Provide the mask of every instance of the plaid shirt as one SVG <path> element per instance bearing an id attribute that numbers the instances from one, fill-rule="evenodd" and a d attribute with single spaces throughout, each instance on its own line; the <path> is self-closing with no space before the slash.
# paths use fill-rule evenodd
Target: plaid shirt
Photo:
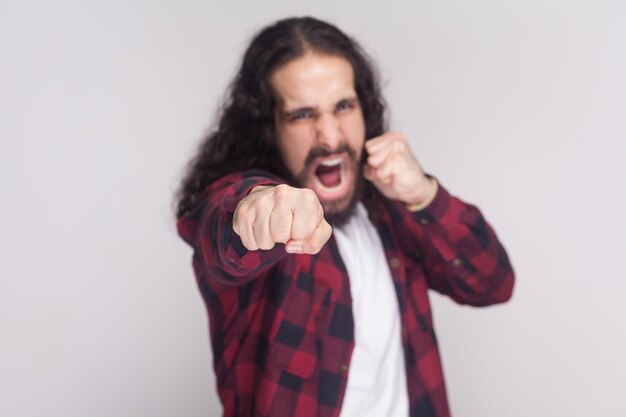
<path id="1" fill-rule="evenodd" d="M 354 331 L 349 278 L 332 236 L 317 255 L 287 254 L 280 243 L 268 251 L 248 251 L 232 229 L 232 217 L 237 204 L 254 186 L 279 184 L 283 181 L 265 172 L 256 170 L 227 176 L 211 184 L 193 211 L 179 220 L 178 229 L 181 236 L 194 249 L 193 264 L 198 284 L 209 313 L 212 348 L 219 395 L 224 407 L 224 416 L 321 417 L 337 417 L 341 410 L 354 343 Z M 415 417 L 445 417 L 450 415 L 427 291 L 430 288 L 449 296 L 458 303 L 483 306 L 506 301 L 511 297 L 514 276 L 505 251 L 478 209 L 451 196 L 441 185 L 434 201 L 425 209 L 415 213 L 407 211 L 402 203 L 386 200 L 381 219 L 377 227 L 391 272 L 400 308 L 410 414 Z"/>

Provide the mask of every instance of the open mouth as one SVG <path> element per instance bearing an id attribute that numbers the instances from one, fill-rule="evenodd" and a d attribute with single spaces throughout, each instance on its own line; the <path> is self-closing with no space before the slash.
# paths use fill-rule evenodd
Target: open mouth
<path id="1" fill-rule="evenodd" d="M 313 162 L 313 174 L 312 188 L 321 200 L 334 200 L 342 198 L 350 192 L 350 183 L 349 179 L 350 175 L 349 160 L 348 154 L 344 152 L 338 155 L 336 154 L 328 157 L 318 158 Z"/>
<path id="2" fill-rule="evenodd" d="M 334 188 L 341 184 L 343 175 L 342 157 L 337 157 L 332 159 L 322 161 L 318 166 L 315 172 L 316 177 L 323 187 L 330 189 Z"/>

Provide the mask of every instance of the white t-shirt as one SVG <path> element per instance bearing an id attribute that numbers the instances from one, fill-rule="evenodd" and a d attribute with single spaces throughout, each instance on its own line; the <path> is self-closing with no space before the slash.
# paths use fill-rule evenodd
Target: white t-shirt
<path id="1" fill-rule="evenodd" d="M 373 225 L 369 221 L 365 207 L 360 202 L 352 218 L 343 227 L 335 227 L 333 232 L 343 261 L 347 269 L 350 281 L 355 334 L 355 345 L 348 373 L 347 386 L 340 417 L 406 417 L 409 413 L 404 355 L 401 340 L 401 327 L 399 307 L 392 279 L 379 235 Z"/>

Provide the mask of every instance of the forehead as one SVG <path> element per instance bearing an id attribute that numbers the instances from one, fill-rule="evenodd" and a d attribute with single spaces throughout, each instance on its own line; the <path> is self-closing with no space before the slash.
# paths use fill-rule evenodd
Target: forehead
<path id="1" fill-rule="evenodd" d="M 289 108 L 295 106 L 320 106 L 335 101 L 355 96 L 353 68 L 350 63 L 344 58 L 336 56 L 309 53 L 280 67 L 272 74 L 270 81 L 279 102 L 285 107 Z"/>

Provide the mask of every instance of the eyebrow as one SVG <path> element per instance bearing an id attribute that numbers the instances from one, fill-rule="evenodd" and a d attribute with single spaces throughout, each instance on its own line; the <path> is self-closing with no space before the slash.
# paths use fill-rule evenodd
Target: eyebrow
<path id="1" fill-rule="evenodd" d="M 283 112 L 283 117 L 288 118 L 289 118 L 303 112 L 312 112 L 316 110 L 314 107 L 299 107 L 292 110 L 287 110 Z"/>
<path id="2" fill-rule="evenodd" d="M 304 107 L 299 107 L 289 110 L 283 110 L 283 117 L 289 118 L 290 117 L 298 114 L 304 112 L 313 112 L 317 110 L 315 107 L 303 106 Z M 358 102 L 358 98 L 355 96 L 343 98 L 336 102 L 335 106 L 343 102 L 347 102 L 348 104 L 353 105 Z"/>

